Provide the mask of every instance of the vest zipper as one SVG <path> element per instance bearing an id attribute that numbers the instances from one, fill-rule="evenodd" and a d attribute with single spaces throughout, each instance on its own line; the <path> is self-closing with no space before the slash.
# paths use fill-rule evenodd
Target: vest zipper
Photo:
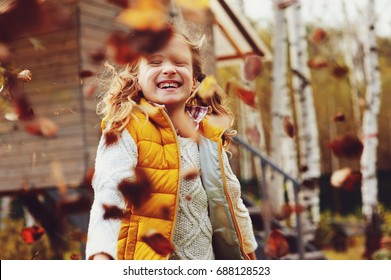
<path id="1" fill-rule="evenodd" d="M 181 166 L 181 158 L 179 145 L 178 138 L 176 132 L 176 130 L 171 120 L 163 108 L 161 111 L 163 115 L 170 125 L 172 131 L 174 135 L 177 148 L 177 152 L 179 161 L 178 168 L 178 183 L 176 193 L 175 211 L 174 216 L 172 230 L 170 236 L 170 241 L 173 245 L 173 236 L 175 229 L 178 211 L 179 192 L 180 184 L 181 176 L 180 178 Z M 170 254 L 165 258 L 168 259 L 170 255 Z"/>
<path id="2" fill-rule="evenodd" d="M 218 151 L 220 164 L 221 172 L 222 176 L 224 193 L 225 193 L 230 210 L 231 214 L 234 224 L 237 234 L 238 234 L 239 242 L 240 249 L 244 257 L 248 260 L 250 259 L 248 255 L 244 252 L 243 248 L 242 239 L 238 224 L 237 223 L 235 215 L 233 208 L 232 202 L 227 190 L 227 186 L 225 174 L 224 165 L 223 167 L 222 150 L 221 144 L 219 141 L 219 147 Z"/>

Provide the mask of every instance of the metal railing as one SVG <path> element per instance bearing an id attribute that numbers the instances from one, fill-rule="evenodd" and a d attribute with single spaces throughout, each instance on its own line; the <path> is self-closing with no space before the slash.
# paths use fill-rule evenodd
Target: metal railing
<path id="1" fill-rule="evenodd" d="M 290 181 L 292 183 L 294 192 L 294 200 L 296 205 L 299 205 L 298 196 L 299 191 L 302 183 L 297 179 L 288 174 L 266 156 L 261 152 L 255 148 L 250 145 L 239 137 L 236 136 L 232 138 L 234 141 L 249 151 L 260 160 L 260 166 L 262 173 L 261 186 L 262 201 L 266 202 L 269 200 L 268 196 L 266 179 L 265 172 L 265 168 L 268 166 L 278 173 L 284 178 L 284 182 Z M 299 259 L 304 259 L 304 249 L 302 233 L 302 227 L 300 214 L 298 211 L 294 211 L 296 216 L 296 223 L 297 243 Z M 271 222 L 270 218 L 266 218 L 265 219 L 266 215 L 262 215 L 265 228 L 265 235 L 267 238 L 270 231 L 270 226 Z"/>

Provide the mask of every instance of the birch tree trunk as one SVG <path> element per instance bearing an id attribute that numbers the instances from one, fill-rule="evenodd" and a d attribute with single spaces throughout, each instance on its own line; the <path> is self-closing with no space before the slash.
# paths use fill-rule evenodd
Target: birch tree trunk
<path id="1" fill-rule="evenodd" d="M 362 176 L 362 187 L 361 185 L 363 208 L 363 212 L 369 220 L 378 202 L 377 197 L 378 190 L 376 169 L 378 138 L 378 123 L 377 119 L 380 108 L 381 80 L 379 66 L 375 27 L 375 17 L 374 0 L 368 0 L 368 4 L 367 11 L 368 13 L 367 40 L 363 42 L 365 43 L 365 55 L 364 60 L 367 85 L 366 92 L 366 104 L 363 115 L 363 125 L 362 129 L 363 133 L 363 140 L 364 148 L 360 163 Z"/>
<path id="2" fill-rule="evenodd" d="M 288 90 L 287 81 L 287 52 L 288 50 L 286 24 L 285 9 L 279 9 L 278 6 L 283 0 L 273 0 L 274 21 L 275 25 L 273 38 L 274 46 L 273 73 L 273 87 L 272 110 L 272 131 L 270 145 L 271 151 L 271 157 L 276 164 L 282 167 L 282 169 L 294 177 L 298 177 L 297 166 L 297 153 L 295 141 L 284 132 L 282 119 L 286 117 L 292 120 L 294 119 L 292 109 L 293 104 Z M 283 177 L 275 175 L 270 178 L 270 185 L 272 189 L 269 196 L 271 200 L 272 208 L 274 212 L 279 211 L 284 201 Z M 294 196 L 292 184 L 288 182 L 286 186 L 289 202 L 294 205 Z"/>
<path id="3" fill-rule="evenodd" d="M 320 175 L 320 151 L 318 139 L 318 135 L 317 120 L 313 101 L 312 90 L 310 83 L 310 72 L 307 63 L 308 57 L 306 35 L 305 27 L 301 20 L 301 5 L 299 0 L 288 8 L 288 30 L 290 46 L 291 70 L 293 74 L 292 82 L 293 86 L 295 103 L 297 115 L 299 150 L 300 157 L 299 161 L 301 168 L 301 177 L 305 180 L 311 180 L 315 182 Z M 300 202 L 305 209 L 309 208 L 311 212 L 307 213 L 308 217 L 304 217 L 303 226 L 306 226 L 305 220 L 310 225 L 318 222 L 320 218 L 319 209 L 319 188 L 317 183 L 311 188 L 305 188 L 300 193 Z"/>

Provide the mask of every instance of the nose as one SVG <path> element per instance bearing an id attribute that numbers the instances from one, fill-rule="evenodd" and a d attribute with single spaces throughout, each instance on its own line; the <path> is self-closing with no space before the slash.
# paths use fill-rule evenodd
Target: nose
<path id="1" fill-rule="evenodd" d="M 163 74 L 168 75 L 172 75 L 177 73 L 177 71 L 174 64 L 170 62 L 165 62 L 163 65 L 162 72 Z"/>

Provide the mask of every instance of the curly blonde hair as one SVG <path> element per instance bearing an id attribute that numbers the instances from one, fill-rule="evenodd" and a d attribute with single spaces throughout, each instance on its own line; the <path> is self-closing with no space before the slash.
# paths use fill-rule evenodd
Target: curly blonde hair
<path id="1" fill-rule="evenodd" d="M 103 117 L 105 121 L 105 126 L 110 128 L 105 134 L 119 135 L 133 117 L 133 112 L 136 110 L 143 111 L 139 104 L 140 100 L 143 96 L 137 80 L 137 75 L 140 59 L 139 59 L 128 65 L 118 71 L 115 67 L 106 62 L 105 64 L 106 70 L 100 78 L 100 89 L 103 89 L 102 94 L 98 97 L 97 114 Z M 174 33 L 182 36 L 190 48 L 192 55 L 192 59 L 193 77 L 200 82 L 205 76 L 203 73 L 203 61 L 201 55 L 203 49 L 206 45 L 206 39 L 205 34 L 196 40 L 190 40 L 188 33 L 183 28 L 170 24 L 169 26 L 173 29 Z M 187 102 L 188 105 L 209 106 L 210 108 L 208 114 L 229 116 L 233 121 L 233 115 L 231 111 L 223 105 L 221 92 L 216 92 L 213 96 L 206 98 L 201 98 L 196 91 L 191 95 Z M 223 145 L 227 146 L 236 131 L 226 131 L 223 136 Z"/>

